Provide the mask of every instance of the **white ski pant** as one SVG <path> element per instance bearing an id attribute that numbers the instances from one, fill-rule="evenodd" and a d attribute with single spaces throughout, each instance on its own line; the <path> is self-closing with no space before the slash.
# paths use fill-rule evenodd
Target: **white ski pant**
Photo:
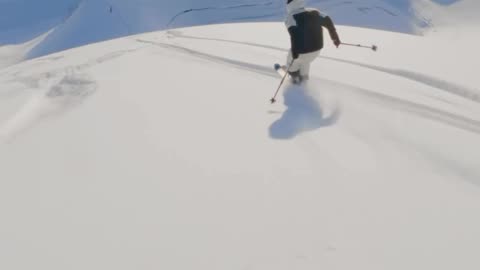
<path id="1" fill-rule="evenodd" d="M 291 72 L 295 72 L 300 71 L 300 75 L 303 77 L 308 77 L 311 63 L 317 58 L 320 52 L 320 50 L 314 52 L 303 54 L 299 54 L 299 57 L 293 61 L 293 64 L 289 67 L 288 71 Z M 287 66 L 291 64 L 293 59 L 292 52 L 290 51 L 287 58 Z"/>

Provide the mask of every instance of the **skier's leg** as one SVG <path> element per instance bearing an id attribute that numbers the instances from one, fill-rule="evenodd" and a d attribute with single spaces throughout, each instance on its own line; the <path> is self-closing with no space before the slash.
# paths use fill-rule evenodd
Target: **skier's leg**
<path id="1" fill-rule="evenodd" d="M 311 62 L 306 61 L 302 66 L 300 69 L 300 75 L 302 79 L 302 81 L 310 79 L 309 78 L 309 74 L 311 63 Z"/>
<path id="2" fill-rule="evenodd" d="M 314 52 L 302 55 L 303 57 L 302 65 L 300 69 L 300 73 L 302 80 L 308 80 L 309 78 L 310 68 L 311 64 L 318 56 L 320 52 L 321 51 L 317 51 L 315 52 Z"/>
<path id="3" fill-rule="evenodd" d="M 310 70 L 311 57 L 309 53 L 305 54 L 300 54 L 296 61 L 297 61 L 298 67 L 299 68 L 297 74 L 298 78 L 296 82 L 296 83 L 300 83 L 305 80 L 308 80 L 309 68 Z"/>
<path id="4" fill-rule="evenodd" d="M 300 74 L 300 70 L 302 63 L 301 59 L 301 55 L 292 62 L 293 58 L 292 53 L 290 50 L 289 53 L 287 57 L 287 65 L 288 69 L 287 71 L 291 77 L 293 82 L 295 83 L 299 83 L 301 81 Z"/>
<path id="5" fill-rule="evenodd" d="M 293 58 L 292 53 L 290 50 L 287 57 L 287 62 L 286 66 L 289 67 L 287 66 L 291 67 L 287 70 L 294 72 L 299 70 L 300 69 L 299 62 L 299 58 L 295 59 L 296 60 L 292 62 Z"/>

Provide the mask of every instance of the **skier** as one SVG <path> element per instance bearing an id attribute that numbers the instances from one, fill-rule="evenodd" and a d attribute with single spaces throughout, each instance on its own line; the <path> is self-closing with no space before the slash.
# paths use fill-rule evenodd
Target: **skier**
<path id="1" fill-rule="evenodd" d="M 285 23 L 289 33 L 291 41 L 291 48 L 287 60 L 287 68 L 293 82 L 298 84 L 309 79 L 309 71 L 311 63 L 319 55 L 320 51 L 323 47 L 323 27 L 327 28 L 334 44 L 337 48 L 341 43 L 332 19 L 318 10 L 311 8 L 305 8 L 305 0 L 287 0 L 287 17 Z"/>

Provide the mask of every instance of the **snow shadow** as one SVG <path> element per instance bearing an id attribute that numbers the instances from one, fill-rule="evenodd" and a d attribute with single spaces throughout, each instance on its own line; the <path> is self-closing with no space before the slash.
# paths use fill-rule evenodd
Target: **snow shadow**
<path id="1" fill-rule="evenodd" d="M 333 110 L 327 117 L 318 100 L 309 93 L 309 90 L 301 86 L 291 85 L 284 90 L 284 103 L 287 108 L 280 119 L 276 121 L 269 127 L 269 133 L 271 138 L 284 140 L 291 139 L 302 133 L 314 130 L 335 124 L 340 115 L 340 111 L 337 106 Z"/>

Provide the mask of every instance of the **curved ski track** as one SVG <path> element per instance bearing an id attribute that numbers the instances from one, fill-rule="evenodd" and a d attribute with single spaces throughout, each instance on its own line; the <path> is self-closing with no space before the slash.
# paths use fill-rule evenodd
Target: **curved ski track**
<path id="1" fill-rule="evenodd" d="M 313 77 L 317 80 L 321 80 L 328 83 L 337 85 L 341 91 L 346 92 L 355 93 L 368 100 L 379 104 L 385 106 L 393 107 L 419 116 L 428 119 L 441 122 L 450 125 L 475 133 L 480 134 L 480 121 L 440 110 L 435 108 L 394 97 L 351 85 L 334 81 L 317 78 Z M 172 44 L 136 38 L 136 41 L 142 43 L 173 50 L 217 63 L 229 65 L 240 69 L 258 73 L 276 78 L 279 75 L 270 67 L 255 64 L 222 57 L 214 55 Z M 326 57 L 320 57 L 355 65 L 361 67 L 383 72 L 413 80 L 417 82 L 438 88 L 438 81 L 434 79 L 422 80 L 417 78 L 429 77 L 425 75 L 421 75 L 411 72 L 398 72 L 384 68 L 367 65 L 350 61 Z M 185 36 L 169 30 L 168 34 L 176 37 L 198 39 L 232 43 L 248 46 L 253 46 L 276 50 L 287 51 L 286 49 L 253 43 L 219 39 Z M 460 89 L 468 93 L 469 91 L 457 86 L 455 89 Z M 469 99 L 480 103 L 480 97 L 478 100 L 470 98 Z M 450 92 L 448 89 L 440 88 L 441 89 Z M 468 98 L 469 96 L 461 96 Z M 408 75 L 417 74 L 412 76 Z"/>

